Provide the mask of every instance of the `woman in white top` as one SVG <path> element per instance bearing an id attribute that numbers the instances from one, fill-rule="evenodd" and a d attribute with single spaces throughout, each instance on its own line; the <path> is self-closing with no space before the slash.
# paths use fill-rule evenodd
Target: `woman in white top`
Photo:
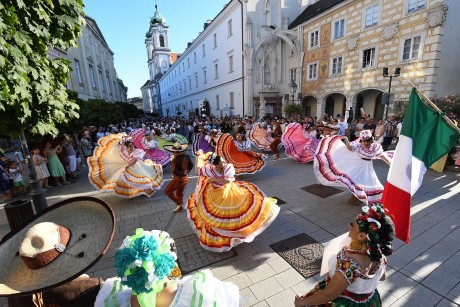
<path id="1" fill-rule="evenodd" d="M 325 280 L 316 285 L 311 291 L 304 295 L 295 297 L 295 306 L 317 305 L 326 304 L 330 306 L 360 306 L 364 307 L 371 306 L 377 307 L 383 305 L 376 287 L 380 281 L 385 279 L 385 271 L 387 264 L 386 256 L 391 255 L 393 251 L 392 244 L 395 234 L 395 229 L 393 221 L 381 204 L 375 204 L 371 206 L 364 206 L 361 213 L 351 222 L 348 235 L 352 242 L 343 247 L 337 247 L 341 250 L 335 255 L 331 256 L 328 263 L 329 269 Z"/>

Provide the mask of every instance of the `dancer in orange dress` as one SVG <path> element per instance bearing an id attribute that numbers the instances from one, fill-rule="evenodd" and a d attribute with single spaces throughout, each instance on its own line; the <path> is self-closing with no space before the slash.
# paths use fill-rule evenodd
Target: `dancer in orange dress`
<path id="1" fill-rule="evenodd" d="M 197 157 L 196 168 L 200 177 L 195 192 L 188 198 L 187 213 L 193 228 L 199 236 L 200 243 L 204 249 L 217 252 L 224 252 L 243 242 L 250 242 L 273 222 L 279 212 L 279 208 L 276 204 L 277 200 L 266 196 L 258 187 L 251 183 L 242 181 L 234 181 L 235 169 L 232 164 L 225 162 L 219 155 L 210 153 L 204 154 L 201 151 Z"/>
<path id="2" fill-rule="evenodd" d="M 251 142 L 243 140 L 243 136 L 238 133 L 234 140 L 231 135 L 225 133 L 220 135 L 217 143 L 216 150 L 217 154 L 233 165 L 235 169 L 236 174 L 250 174 L 261 170 L 266 165 L 264 160 L 268 156 L 251 151 Z"/>

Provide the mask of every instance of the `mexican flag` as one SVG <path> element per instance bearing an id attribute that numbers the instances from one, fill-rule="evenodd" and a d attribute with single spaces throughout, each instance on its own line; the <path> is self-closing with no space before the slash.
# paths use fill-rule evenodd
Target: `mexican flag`
<path id="1" fill-rule="evenodd" d="M 421 185 L 424 174 L 428 168 L 435 162 L 450 151 L 457 141 L 459 137 L 457 130 L 448 123 L 443 115 L 426 104 L 420 97 L 416 88 L 413 87 L 405 114 L 402 129 L 384 189 L 382 200 L 384 205 L 394 217 L 394 221 L 396 229 L 396 237 L 408 243 L 410 240 L 410 220 L 411 198 Z"/>

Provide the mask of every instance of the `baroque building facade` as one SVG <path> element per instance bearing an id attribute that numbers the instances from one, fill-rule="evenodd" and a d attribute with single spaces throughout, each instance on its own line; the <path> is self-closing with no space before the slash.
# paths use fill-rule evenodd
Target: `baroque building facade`
<path id="1" fill-rule="evenodd" d="M 460 46 L 459 34 L 460 22 L 456 17 L 460 11 L 460 1 L 451 0 L 320 0 L 306 8 L 288 28 L 297 29 L 302 43 L 302 73 L 301 90 L 304 113 L 316 116 L 342 114 L 351 108 L 356 116 L 360 114 L 360 107 L 374 118 L 383 119 L 388 111 L 385 102 L 389 102 L 388 96 L 383 95 L 391 90 L 395 101 L 407 100 L 411 87 L 416 86 L 430 97 L 444 96 L 458 91 L 460 87 L 460 80 L 452 77 L 460 74 L 460 62 L 455 58 Z M 388 75 L 396 75 L 400 69 L 400 75 L 393 77 L 390 90 L 389 78 L 384 77 L 383 68 L 388 68 Z M 394 106 L 393 101 L 390 101 L 389 110 Z"/>
<path id="2" fill-rule="evenodd" d="M 49 51 L 50 56 L 59 56 L 66 57 L 71 63 L 70 79 L 68 84 L 68 88 L 78 93 L 79 98 L 86 100 L 91 99 L 103 99 L 110 102 L 126 102 L 128 89 L 118 77 L 114 64 L 113 53 L 106 41 L 95 20 L 89 16 L 85 16 L 86 26 L 82 29 L 82 33 L 77 41 L 78 47 L 69 49 L 67 53 L 63 53 L 62 50 L 54 49 Z"/>

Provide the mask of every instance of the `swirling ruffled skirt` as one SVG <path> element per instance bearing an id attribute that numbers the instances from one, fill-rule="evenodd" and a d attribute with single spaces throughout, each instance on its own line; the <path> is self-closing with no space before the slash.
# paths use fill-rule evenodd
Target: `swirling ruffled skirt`
<path id="1" fill-rule="evenodd" d="M 192 227 L 198 233 L 200 242 L 203 248 L 211 251 L 220 252 L 224 252 L 243 242 L 250 242 L 273 222 L 279 212 L 279 208 L 276 204 L 277 200 L 266 196 L 258 187 L 253 184 L 248 182 L 238 181 L 228 183 L 221 187 L 217 187 L 208 181 L 208 177 L 200 177 L 197 187 L 194 193 L 189 197 L 187 205 L 187 214 L 190 220 Z"/>

